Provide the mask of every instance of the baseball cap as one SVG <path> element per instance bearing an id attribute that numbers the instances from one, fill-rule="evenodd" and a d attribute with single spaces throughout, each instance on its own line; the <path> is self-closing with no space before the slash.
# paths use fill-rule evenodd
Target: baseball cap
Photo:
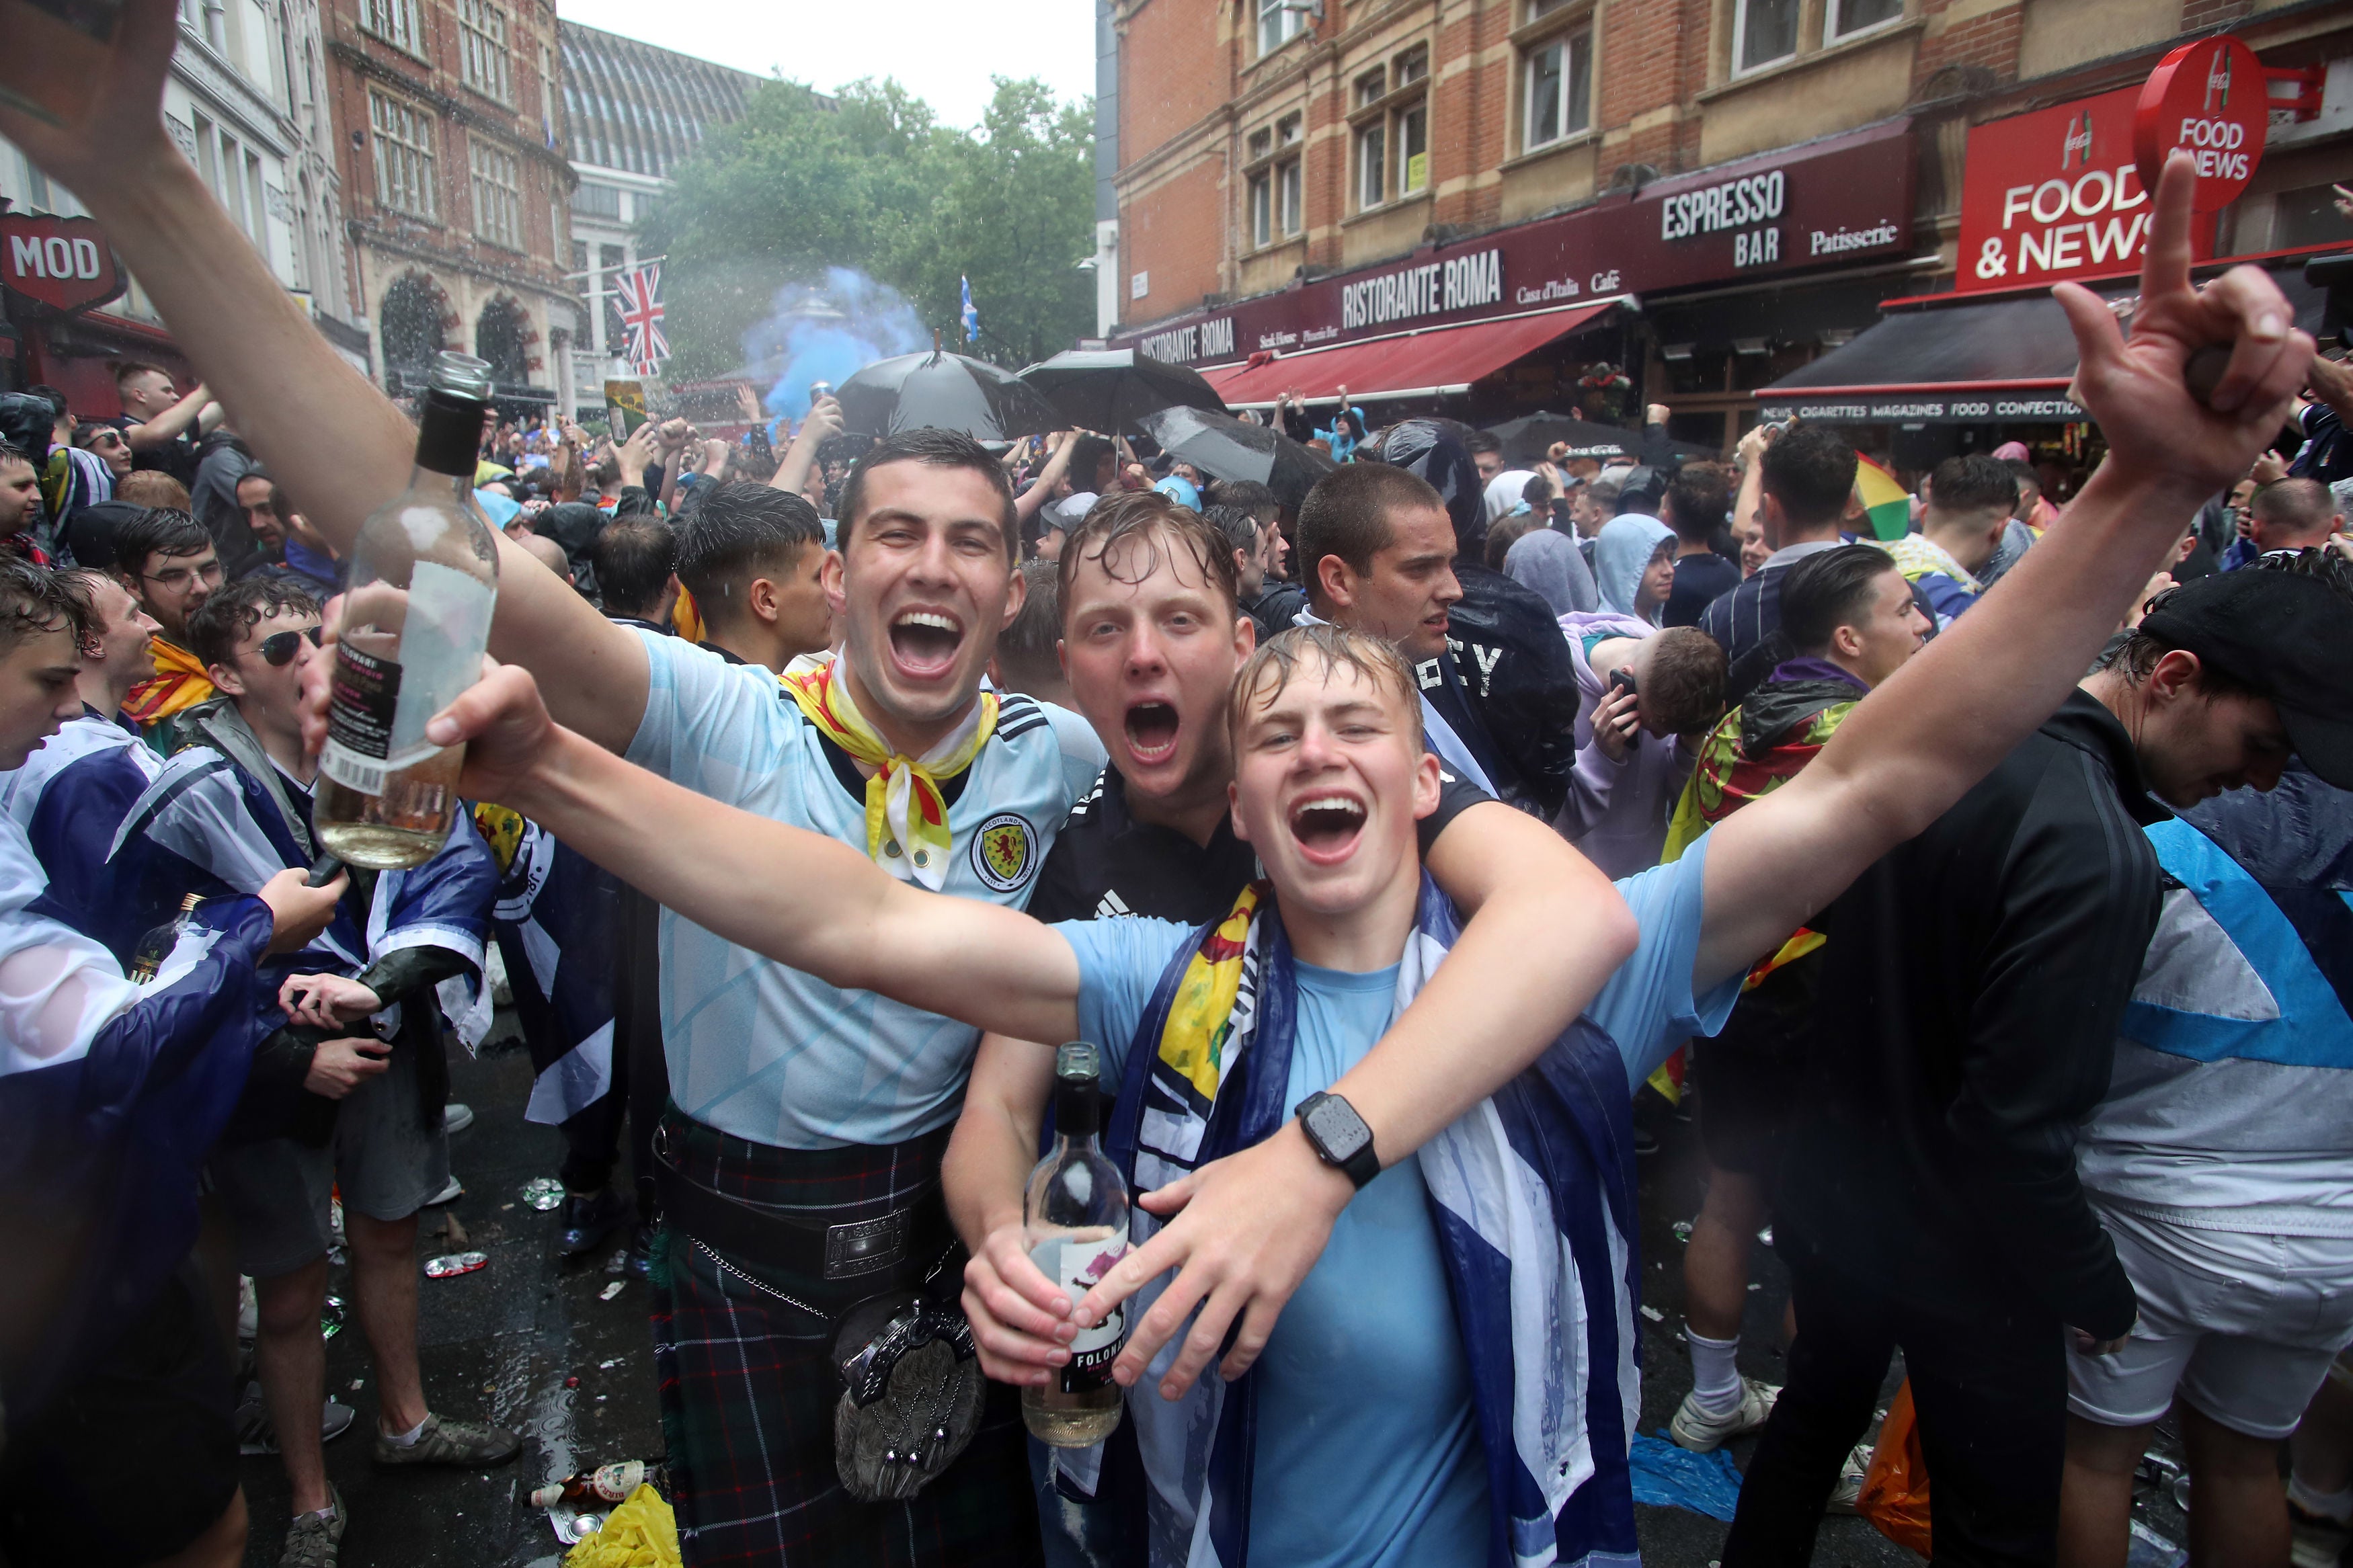
<path id="1" fill-rule="evenodd" d="M 2353 667 L 2353 606 L 2319 578 L 2244 567 L 2194 580 L 2162 595 L 2142 621 L 2140 628 L 2166 645 L 2196 654 L 2202 662 L 2272 700 L 2296 753 L 2310 771 L 2336 788 L 2353 789 L 2353 685 L 2345 676 Z"/>
<path id="2" fill-rule="evenodd" d="M 1095 492 L 1078 492 L 1050 507 L 1043 509 L 1051 526 L 1065 531 L 1074 530 L 1100 499 Z"/>

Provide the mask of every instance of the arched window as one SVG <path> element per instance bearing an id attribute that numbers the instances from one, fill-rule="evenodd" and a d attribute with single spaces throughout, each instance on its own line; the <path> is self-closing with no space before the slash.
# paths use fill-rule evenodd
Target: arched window
<path id="1" fill-rule="evenodd" d="M 400 373 L 404 377 L 420 378 L 428 371 L 434 355 L 447 347 L 442 322 L 447 296 L 430 279 L 411 271 L 396 279 L 385 291 L 381 309 L 381 338 L 385 371 Z"/>
<path id="2" fill-rule="evenodd" d="M 491 365 L 493 380 L 503 386 L 520 387 L 529 384 L 530 322 L 520 304 L 502 293 L 486 304 L 478 319 L 475 338 L 475 353 Z"/>

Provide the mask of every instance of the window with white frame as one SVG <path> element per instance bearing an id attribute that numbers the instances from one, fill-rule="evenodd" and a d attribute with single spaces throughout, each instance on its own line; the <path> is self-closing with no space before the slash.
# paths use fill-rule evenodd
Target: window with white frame
<path id="1" fill-rule="evenodd" d="M 1540 37 L 1525 47 L 1523 56 L 1523 151 L 1535 151 L 1590 129 L 1592 86 L 1592 31 L 1588 25 Z"/>
<path id="2" fill-rule="evenodd" d="M 1387 127 L 1381 120 L 1377 119 L 1357 128 L 1355 138 L 1357 202 L 1359 211 L 1377 207 L 1385 201 L 1387 193 Z"/>
<path id="3" fill-rule="evenodd" d="M 373 89 L 369 94 L 377 202 L 385 207 L 430 221 L 438 217 L 435 173 L 434 126 L 431 117 L 412 104 Z"/>
<path id="4" fill-rule="evenodd" d="M 359 11 L 361 26 L 364 30 L 412 54 L 421 56 L 425 53 L 424 40 L 418 0 L 360 0 Z"/>
<path id="5" fill-rule="evenodd" d="M 1297 111 L 1281 118 L 1272 127 L 1255 131 L 1246 137 L 1243 168 L 1245 212 L 1249 248 L 1258 249 L 1297 236 L 1303 225 L 1302 189 L 1303 116 Z"/>
<path id="6" fill-rule="evenodd" d="M 1258 51 L 1261 57 L 1271 54 L 1305 29 L 1304 0 L 1257 0 Z"/>
<path id="7" fill-rule="evenodd" d="M 1794 57 L 1798 47 L 1799 22 L 1801 0 L 1735 0 L 1733 73 L 1738 75 Z"/>
<path id="8" fill-rule="evenodd" d="M 1900 19 L 1905 12 L 1905 0 L 1827 0 L 1824 37 L 1826 43 L 1838 41 Z"/>
<path id="9" fill-rule="evenodd" d="M 1394 117 L 1398 195 L 1407 195 L 1426 189 L 1429 184 L 1428 108 L 1425 100 L 1398 110 Z"/>
<path id="10" fill-rule="evenodd" d="M 503 13 L 487 0 L 456 0 L 462 81 L 468 87 L 501 103 L 512 103 L 512 94 L 506 19 Z"/>
<path id="11" fill-rule="evenodd" d="M 475 232 L 479 237 L 509 249 L 522 249 L 519 159 L 512 153 L 477 138 L 470 138 Z"/>
<path id="12" fill-rule="evenodd" d="M 1251 248 L 1268 246 L 1274 237 L 1273 190 L 1273 172 L 1271 165 L 1272 130 L 1263 129 L 1251 133 L 1248 138 L 1245 177 L 1247 216 Z"/>

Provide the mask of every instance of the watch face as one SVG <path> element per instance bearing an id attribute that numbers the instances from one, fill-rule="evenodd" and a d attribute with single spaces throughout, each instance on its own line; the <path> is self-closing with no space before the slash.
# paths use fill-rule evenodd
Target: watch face
<path id="1" fill-rule="evenodd" d="M 1319 1099 L 1302 1119 L 1334 1161 L 1345 1162 L 1370 1142 L 1370 1130 L 1345 1100 L 1328 1096 Z"/>

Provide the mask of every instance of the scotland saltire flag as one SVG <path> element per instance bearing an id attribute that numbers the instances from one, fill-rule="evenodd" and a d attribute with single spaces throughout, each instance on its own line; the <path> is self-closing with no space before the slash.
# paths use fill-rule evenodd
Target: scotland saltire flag
<path id="1" fill-rule="evenodd" d="M 966 342 L 976 342 L 978 335 L 977 312 L 973 301 L 968 278 L 960 278 L 961 292 L 961 319 Z"/>

